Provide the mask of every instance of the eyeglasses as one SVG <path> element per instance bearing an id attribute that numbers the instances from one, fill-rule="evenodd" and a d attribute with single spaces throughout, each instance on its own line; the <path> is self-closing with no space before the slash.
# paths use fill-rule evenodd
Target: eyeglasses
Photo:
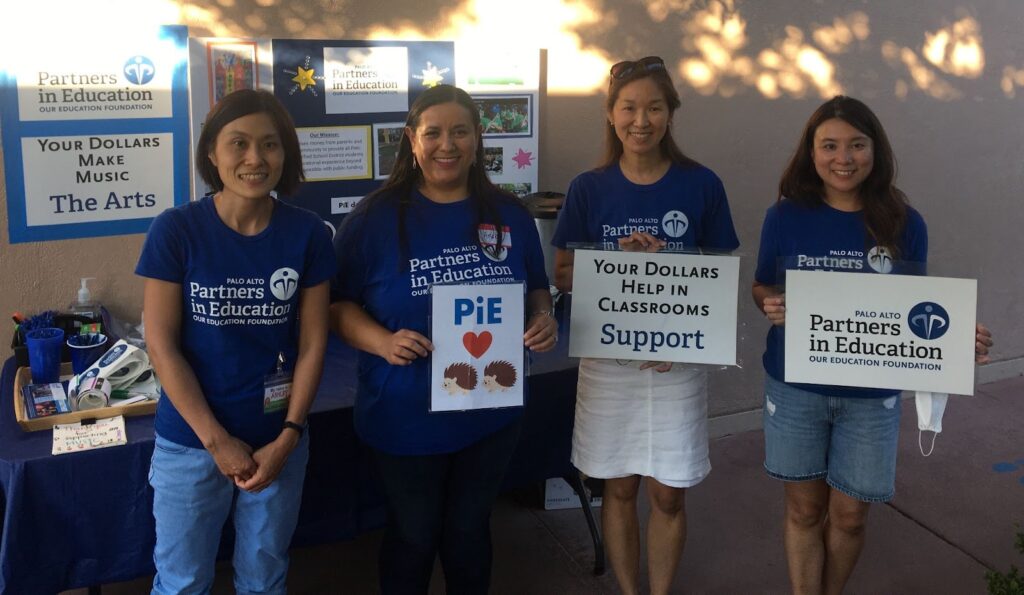
<path id="1" fill-rule="evenodd" d="M 665 65 L 663 59 L 657 56 L 648 56 L 636 61 L 625 61 L 619 62 L 613 65 L 610 70 L 610 75 L 616 79 L 624 79 L 634 72 L 637 68 L 641 68 L 646 72 L 657 70 L 665 70 Z"/>

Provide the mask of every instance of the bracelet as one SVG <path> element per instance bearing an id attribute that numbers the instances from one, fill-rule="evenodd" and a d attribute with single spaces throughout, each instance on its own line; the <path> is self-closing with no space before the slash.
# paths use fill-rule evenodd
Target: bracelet
<path id="1" fill-rule="evenodd" d="M 528 318 L 532 318 L 538 315 L 545 315 L 554 319 L 555 315 L 553 307 L 552 309 L 540 310 L 534 311 L 529 314 Z"/>
<path id="2" fill-rule="evenodd" d="M 305 431 L 306 427 L 297 423 L 290 421 L 286 420 L 283 424 L 283 430 L 287 429 L 291 429 L 297 432 L 300 438 L 302 437 Z"/>

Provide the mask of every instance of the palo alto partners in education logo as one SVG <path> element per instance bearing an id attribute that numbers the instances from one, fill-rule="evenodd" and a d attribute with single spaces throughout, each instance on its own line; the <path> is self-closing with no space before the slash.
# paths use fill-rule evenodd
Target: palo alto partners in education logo
<path id="1" fill-rule="evenodd" d="M 666 213 L 662 220 L 662 226 L 664 233 L 670 237 L 675 238 L 683 236 L 686 232 L 689 226 L 689 220 L 683 212 L 677 210 L 673 210 Z"/>
<path id="2" fill-rule="evenodd" d="M 288 301 L 295 293 L 298 287 L 299 279 L 299 274 L 293 269 L 287 267 L 283 267 L 275 271 L 270 279 L 270 291 L 279 301 Z"/>
<path id="3" fill-rule="evenodd" d="M 154 78 L 156 71 L 155 65 L 148 57 L 140 55 L 134 55 L 125 64 L 123 68 L 123 73 L 127 81 L 136 85 L 145 85 L 150 82 Z"/>
<path id="4" fill-rule="evenodd" d="M 948 331 L 950 320 L 947 311 L 939 304 L 932 302 L 921 302 L 911 308 L 907 320 L 911 330 L 917 337 L 927 340 L 935 340 L 940 338 Z"/>

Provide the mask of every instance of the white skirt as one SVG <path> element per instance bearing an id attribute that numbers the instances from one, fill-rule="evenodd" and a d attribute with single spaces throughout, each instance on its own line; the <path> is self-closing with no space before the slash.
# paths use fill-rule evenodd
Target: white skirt
<path id="1" fill-rule="evenodd" d="M 707 375 L 705 371 L 677 364 L 669 372 L 659 373 L 652 369 L 640 370 L 638 360 L 622 366 L 615 360 L 583 358 L 580 363 L 572 455 L 572 463 L 587 476 L 598 478 L 618 478 L 633 475 L 649 476 L 670 487 L 691 487 L 704 479 L 711 470 L 708 451 L 707 406 Z"/>

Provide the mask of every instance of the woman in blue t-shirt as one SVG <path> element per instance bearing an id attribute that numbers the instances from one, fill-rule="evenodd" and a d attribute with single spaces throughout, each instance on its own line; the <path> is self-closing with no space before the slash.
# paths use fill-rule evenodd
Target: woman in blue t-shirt
<path id="1" fill-rule="evenodd" d="M 514 197 L 499 190 L 486 178 L 479 109 L 465 91 L 445 84 L 422 92 L 411 106 L 392 172 L 382 188 L 363 199 L 342 225 L 334 246 L 341 258 L 332 294 L 331 329 L 360 351 L 355 416 L 356 432 L 371 447 L 390 517 L 380 555 L 380 583 L 383 594 L 427 593 L 435 559 L 439 553 L 448 593 L 483 594 L 489 589 L 491 561 L 490 512 L 519 435 L 521 408 L 430 413 L 430 353 L 434 347 L 427 337 L 431 284 L 451 280 L 478 283 L 526 282 L 525 348 L 543 352 L 553 347 L 558 334 L 535 221 Z M 483 376 L 474 374 L 463 379 L 470 385 Z"/>
<path id="2" fill-rule="evenodd" d="M 160 214 L 152 223 L 135 273 L 145 278 L 144 309 L 147 350 L 161 382 L 163 395 L 155 417 L 156 440 L 150 472 L 156 530 L 154 593 L 198 593 L 210 591 L 222 528 L 230 514 L 236 531 L 233 560 L 237 592 L 285 594 L 289 544 L 296 526 L 308 453 L 305 420 L 319 382 L 327 337 L 328 283 L 335 269 L 329 231 L 317 215 L 272 198 L 270 192 L 293 193 L 303 177 L 298 138 L 290 117 L 272 93 L 244 89 L 226 96 L 208 114 L 196 150 L 197 169 L 215 193 Z"/>
<path id="3" fill-rule="evenodd" d="M 580 363 L 572 458 L 574 465 L 589 477 L 605 478 L 602 523 L 610 562 L 624 593 L 638 592 L 640 540 L 636 496 L 643 480 L 652 506 L 647 531 L 648 566 L 652 593 L 668 593 L 680 559 L 686 537 L 685 489 L 702 481 L 709 471 L 707 420 L 707 382 L 704 370 L 668 363 L 619 361 L 584 358 Z M 556 248 L 556 283 L 563 292 L 571 291 L 574 256 L 570 244 L 599 244 L 606 249 L 653 252 L 661 250 L 732 250 L 739 247 L 723 185 L 713 172 L 683 155 L 671 136 L 672 117 L 682 104 L 661 58 L 651 57 L 619 63 L 612 66 L 606 109 L 606 155 L 602 166 L 577 176 L 571 183 L 552 243 Z"/>
<path id="4" fill-rule="evenodd" d="M 900 410 L 899 391 L 785 383 L 784 341 L 785 297 L 780 291 L 787 268 L 846 270 L 881 273 L 923 274 L 927 253 L 927 231 L 923 219 L 894 184 L 895 158 L 882 125 L 865 103 L 839 95 L 824 104 L 811 116 L 779 185 L 779 201 L 768 210 L 763 227 L 753 292 L 754 300 L 774 326 L 770 329 L 764 361 L 766 376 L 764 425 L 766 446 L 765 467 L 769 475 L 785 482 L 785 545 L 793 593 L 841 594 L 863 546 L 865 522 L 870 503 L 888 501 L 893 497 Z M 979 324 L 976 339 L 977 362 L 984 363 L 991 341 L 989 331 Z"/>

